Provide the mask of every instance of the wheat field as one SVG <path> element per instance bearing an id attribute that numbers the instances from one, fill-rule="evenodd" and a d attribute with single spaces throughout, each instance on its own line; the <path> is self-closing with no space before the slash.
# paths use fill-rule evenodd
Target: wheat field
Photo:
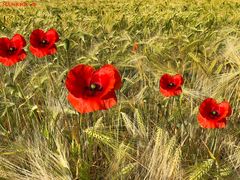
<path id="1" fill-rule="evenodd" d="M 29 43 L 26 47 L 27 58 L 13 66 L 7 67 L 0 64 L 0 180 L 80 180 L 121 179 L 158 180 L 199 179 L 203 180 L 240 179 L 240 42 L 240 2 L 236 0 L 229 1 L 219 0 L 175 0 L 171 1 L 145 0 L 77 0 L 73 1 L 35 0 L 36 7 L 3 6 L 0 2 L 0 37 L 11 37 L 16 33 L 22 34 L 28 42 L 30 34 L 34 29 L 40 28 L 46 30 L 54 28 L 58 31 L 60 39 L 57 43 L 57 54 L 38 59 L 29 52 Z M 83 114 L 78 113 L 68 102 L 65 82 L 68 71 L 77 64 L 87 64 L 97 68 L 107 64 L 112 64 L 119 69 L 122 79 L 122 87 L 117 93 L 117 105 L 107 110 Z M 202 129 L 197 120 L 200 103 L 209 96 L 220 101 L 228 100 L 232 107 L 232 115 L 228 118 L 226 129 Z M 164 73 L 174 74 L 181 73 L 184 78 L 183 93 L 179 96 L 168 98 L 159 93 L 159 79 Z M 135 42 L 140 46 L 133 54 L 132 49 Z"/>

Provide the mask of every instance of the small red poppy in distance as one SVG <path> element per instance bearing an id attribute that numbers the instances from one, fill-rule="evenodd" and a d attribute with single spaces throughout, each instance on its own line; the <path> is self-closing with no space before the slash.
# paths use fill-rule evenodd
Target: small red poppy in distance
<path id="1" fill-rule="evenodd" d="M 224 128 L 226 125 L 226 117 L 228 117 L 230 116 L 232 112 L 230 104 L 226 101 L 222 102 L 218 104 L 215 99 L 211 98 L 206 98 L 201 104 L 199 108 L 198 121 L 201 127 L 206 128 Z"/>
<path id="2" fill-rule="evenodd" d="M 67 76 L 66 82 L 66 86 L 69 92 L 68 99 L 69 101 L 76 110 L 81 113 L 87 113 L 99 110 L 104 110 L 112 107 L 117 104 L 117 100 L 114 89 L 115 90 L 119 89 L 121 85 L 121 78 L 117 69 L 112 65 L 108 64 L 104 66 L 97 70 L 90 66 L 81 64 L 76 66 L 70 70 Z"/>
<path id="3" fill-rule="evenodd" d="M 20 61 L 24 60 L 26 57 L 26 53 L 23 48 L 26 46 L 26 42 L 24 38 L 19 34 L 15 34 L 12 39 L 6 38 L 0 38 L 0 61 L 3 65 L 7 66 L 11 66 L 15 64 Z"/>
<path id="4" fill-rule="evenodd" d="M 168 74 L 164 74 L 160 79 L 160 91 L 163 95 L 167 97 L 180 95 L 182 93 L 182 89 L 181 86 L 183 85 L 184 81 L 182 75 L 178 74 L 172 76 Z"/>
<path id="5" fill-rule="evenodd" d="M 46 32 L 46 33 L 42 30 L 41 29 L 37 29 L 33 31 L 30 36 L 30 45 L 31 43 L 30 50 L 34 56 L 38 56 L 36 57 L 41 58 L 47 55 L 51 55 L 56 53 L 57 51 L 57 49 L 55 43 L 59 40 L 59 36 L 56 30 L 55 29 L 51 29 Z"/>
<path id="6" fill-rule="evenodd" d="M 138 42 L 134 42 L 131 52 L 134 53 L 136 53 L 138 50 L 139 46 Z"/>

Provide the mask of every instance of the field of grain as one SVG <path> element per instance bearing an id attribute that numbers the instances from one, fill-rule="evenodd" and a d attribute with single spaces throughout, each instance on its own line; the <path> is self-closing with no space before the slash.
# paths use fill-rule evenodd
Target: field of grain
<path id="1" fill-rule="evenodd" d="M 77 0 L 73 1 L 35 0 L 36 6 L 5 6 L 0 1 L 0 37 L 11 37 L 17 33 L 22 34 L 28 43 L 25 49 L 27 53 L 26 59 L 12 66 L 0 65 L 0 180 L 54 180 L 141 179 L 157 180 L 198 179 L 204 180 L 221 179 L 240 179 L 240 13 L 240 2 L 219 0 L 181 0 L 177 1 L 140 0 Z M 106 64 L 112 64 L 119 70 L 123 84 L 117 93 L 117 105 L 107 110 L 83 114 L 77 112 L 67 100 L 68 92 L 65 85 L 66 76 L 69 70 L 79 64 L 86 64 L 98 68 Z M 227 100 L 232 105 L 232 112 L 224 129 L 209 129 L 201 128 L 197 120 L 200 103 L 209 96 L 219 101 Z M 56 29 L 60 38 L 57 44 L 57 53 L 40 59 L 33 56 L 29 50 L 29 37 L 32 31 L 38 28 L 45 30 L 52 28 Z M 164 73 L 175 74 L 182 74 L 184 78 L 183 91 L 180 96 L 164 97 L 159 91 L 159 79 Z M 133 46 L 137 43 L 139 47 L 133 50 Z M 29 3 L 34 1 L 24 1 Z"/>

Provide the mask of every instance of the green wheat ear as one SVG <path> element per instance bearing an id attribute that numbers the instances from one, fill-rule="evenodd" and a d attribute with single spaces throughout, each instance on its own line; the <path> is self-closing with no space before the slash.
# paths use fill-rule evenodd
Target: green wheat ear
<path id="1" fill-rule="evenodd" d="M 209 159 L 193 167 L 195 169 L 190 173 L 189 178 L 190 180 L 194 180 L 203 179 L 209 172 L 214 163 L 214 160 L 213 159 Z"/>

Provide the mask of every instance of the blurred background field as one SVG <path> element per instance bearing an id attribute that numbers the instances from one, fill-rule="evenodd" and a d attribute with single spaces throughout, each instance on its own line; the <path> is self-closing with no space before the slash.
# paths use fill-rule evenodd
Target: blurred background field
<path id="1" fill-rule="evenodd" d="M 6 36 L 10 38 L 16 33 L 22 34 L 28 42 L 29 36 L 34 29 L 40 28 L 46 30 L 54 27 L 60 35 L 60 40 L 57 44 L 58 53 L 43 59 L 36 58 L 30 53 L 27 45 L 26 50 L 28 54 L 27 59 L 11 67 L 0 66 L 0 180 L 28 180 L 107 179 L 149 179 L 153 180 L 168 179 L 240 179 L 240 146 L 239 142 L 240 132 L 240 17 L 240 4 L 239 0 L 225 1 L 221 0 L 183 1 L 132 0 L 80 1 L 35 0 L 35 7 L 7 7 L 0 4 L 0 37 Z M 118 104 L 112 109 L 81 115 L 72 108 L 66 98 L 65 78 L 69 69 L 80 63 L 92 65 L 97 68 L 108 63 L 115 64 L 122 76 L 123 84 L 118 94 Z M 225 129 L 202 129 L 197 122 L 198 106 L 207 97 L 216 98 L 219 102 L 225 99 L 232 105 L 233 112 Z M 159 92 L 159 79 L 164 73 L 183 74 L 185 81 L 181 97 L 165 98 Z M 130 52 L 135 42 L 140 45 L 136 53 Z"/>

